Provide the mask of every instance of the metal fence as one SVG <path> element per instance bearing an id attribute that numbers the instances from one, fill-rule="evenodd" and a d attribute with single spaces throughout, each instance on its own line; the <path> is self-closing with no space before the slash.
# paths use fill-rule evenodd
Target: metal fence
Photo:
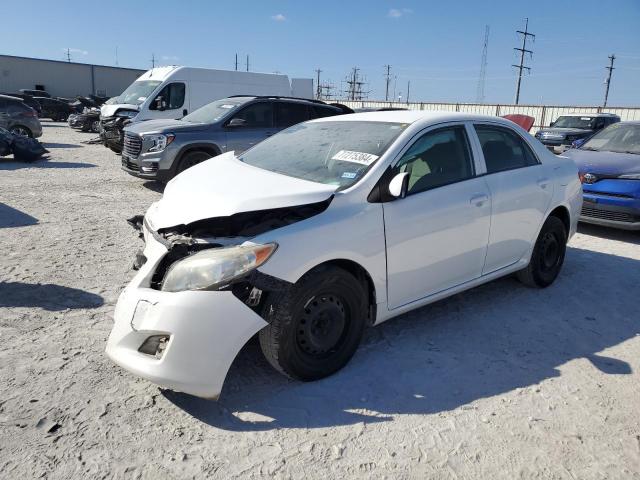
<path id="1" fill-rule="evenodd" d="M 548 125 L 563 114 L 575 113 L 592 114 L 607 112 L 619 115 L 622 121 L 640 120 L 640 108 L 626 107 L 575 106 L 527 105 L 497 104 L 438 103 L 410 103 L 375 101 L 346 101 L 340 102 L 352 108 L 404 108 L 412 110 L 427 110 L 450 111 L 480 114 L 500 116 L 511 114 L 524 114 L 535 118 L 534 126 L 530 130 L 534 131 Z"/>

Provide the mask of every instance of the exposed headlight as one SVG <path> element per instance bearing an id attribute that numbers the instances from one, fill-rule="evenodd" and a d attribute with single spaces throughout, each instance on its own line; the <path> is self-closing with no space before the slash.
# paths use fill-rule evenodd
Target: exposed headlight
<path id="1" fill-rule="evenodd" d="M 145 151 L 150 152 L 160 152 L 164 150 L 175 138 L 175 134 L 155 134 L 153 135 L 143 135 L 143 141 L 151 143 L 151 146 Z"/>
<path id="2" fill-rule="evenodd" d="M 640 173 L 635 173 L 631 174 L 624 174 L 619 176 L 618 178 L 625 179 L 633 179 L 640 180 Z"/>
<path id="3" fill-rule="evenodd" d="M 260 266 L 266 262 L 277 248 L 277 243 L 228 247 L 224 248 L 212 248 L 199 252 L 173 264 L 167 272 L 161 287 L 163 291 L 175 292 L 189 290 L 213 290 L 222 286 Z"/>

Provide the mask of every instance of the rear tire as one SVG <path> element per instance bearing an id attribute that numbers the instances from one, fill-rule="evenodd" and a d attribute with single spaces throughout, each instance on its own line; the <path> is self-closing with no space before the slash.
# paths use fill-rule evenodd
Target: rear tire
<path id="1" fill-rule="evenodd" d="M 545 222 L 535 243 L 530 262 L 527 267 L 519 271 L 516 275 L 519 281 L 528 286 L 538 288 L 546 288 L 554 282 L 558 275 L 562 267 L 566 251 L 567 237 L 566 229 L 564 223 L 558 218 L 554 216 L 549 216 Z"/>
<path id="2" fill-rule="evenodd" d="M 272 296 L 265 302 L 263 314 L 270 324 L 259 332 L 259 337 L 261 348 L 266 358 L 272 366 L 282 373 L 294 379 L 305 381 L 313 381 L 329 376 L 344 367 L 355 353 L 362 337 L 367 317 L 367 293 L 364 285 L 348 272 L 338 267 L 327 266 L 316 269 L 306 274 L 294 285 L 284 293 Z"/>
<path id="3" fill-rule="evenodd" d="M 190 168 L 212 157 L 212 155 L 204 151 L 193 151 L 187 153 L 181 158 L 176 171 L 176 175 L 177 175 Z"/>

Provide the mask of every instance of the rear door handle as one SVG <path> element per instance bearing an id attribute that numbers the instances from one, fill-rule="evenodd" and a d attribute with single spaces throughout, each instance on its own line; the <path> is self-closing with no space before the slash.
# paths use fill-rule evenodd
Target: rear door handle
<path id="1" fill-rule="evenodd" d="M 542 178 L 537 181 L 538 186 L 543 189 L 546 189 L 549 183 L 549 179 L 547 178 Z"/>
<path id="2" fill-rule="evenodd" d="M 487 202 L 489 198 L 488 195 L 484 194 L 478 194 L 473 196 L 472 196 L 470 200 L 470 204 L 479 207 L 483 206 L 485 202 Z"/>

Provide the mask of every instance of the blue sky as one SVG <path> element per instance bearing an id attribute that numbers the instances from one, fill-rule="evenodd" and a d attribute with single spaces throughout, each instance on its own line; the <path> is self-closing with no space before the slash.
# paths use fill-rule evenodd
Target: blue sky
<path id="1" fill-rule="evenodd" d="M 236 51 L 242 62 L 249 53 L 251 70 L 269 72 L 277 71 L 298 77 L 313 77 L 315 68 L 323 69 L 322 78 L 331 81 L 338 87 L 354 65 L 359 67 L 369 84 L 370 98 L 384 98 L 384 64 L 391 64 L 397 92 L 405 95 L 407 81 L 411 81 L 411 100 L 474 102 L 476 94 L 485 25 L 491 25 L 484 101 L 511 103 L 514 97 L 516 74 L 510 64 L 519 62 L 513 47 L 520 45 L 515 30 L 524 28 L 524 17 L 529 17 L 530 30 L 536 34 L 533 58 L 526 61 L 532 68 L 531 74 L 523 79 L 521 103 L 571 104 L 601 104 L 604 93 L 605 66 L 611 53 L 617 56 L 608 105 L 640 105 L 640 0 L 520 1 L 515 0 L 383 1 L 289 1 L 283 0 L 241 1 L 132 1 L 110 0 L 99 8 L 88 2 L 30 1 L 36 15 L 28 15 L 28 27 L 21 21 L 3 24 L 3 38 L 16 40 L 2 43 L 0 53 L 62 60 L 70 47 L 73 61 L 114 65 L 117 46 L 119 65 L 147 69 L 153 53 L 160 63 L 217 68 L 232 68 Z"/>

